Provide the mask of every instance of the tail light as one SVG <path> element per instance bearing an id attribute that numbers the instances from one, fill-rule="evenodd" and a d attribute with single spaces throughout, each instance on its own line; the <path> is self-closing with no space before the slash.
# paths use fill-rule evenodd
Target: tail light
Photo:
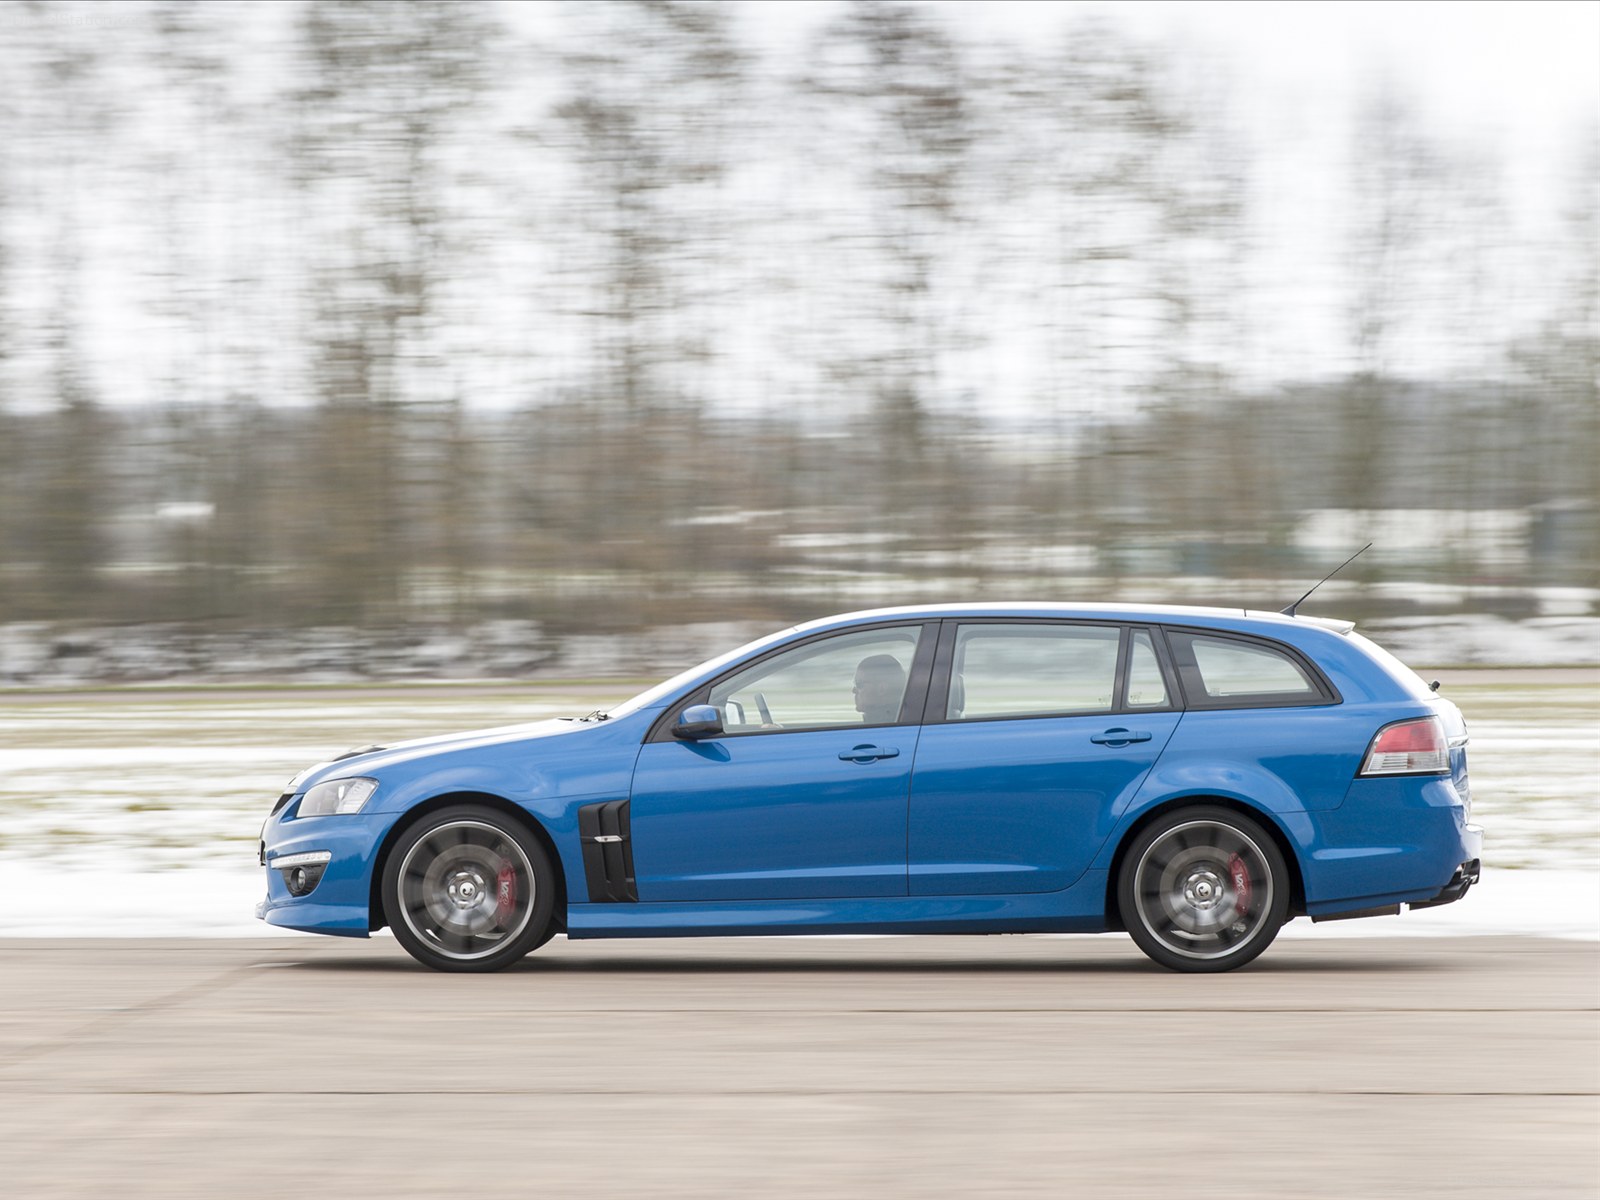
<path id="1" fill-rule="evenodd" d="M 1441 721 L 1436 715 L 1387 725 L 1374 736 L 1359 773 L 1363 776 L 1430 774 L 1447 774 L 1450 770 L 1448 746 Z"/>

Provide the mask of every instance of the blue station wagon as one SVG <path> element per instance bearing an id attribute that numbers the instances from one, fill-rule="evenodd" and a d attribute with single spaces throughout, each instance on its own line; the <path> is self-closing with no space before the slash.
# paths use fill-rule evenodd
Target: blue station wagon
<path id="1" fill-rule="evenodd" d="M 278 800 L 261 833 L 267 892 L 257 916 L 292 929 L 362 938 L 385 926 L 417 961 L 445 971 L 496 971 L 561 933 L 571 938 L 860 933 L 1127 933 L 1154 962 L 1182 972 L 1221 972 L 1253 961 L 1289 919 L 1366 917 L 1456 901 L 1479 878 L 1481 830 L 1472 824 L 1462 714 L 1348 622 L 1234 610 L 1148 606 L 997 604 L 883 609 L 820 620 L 775 634 L 696 667 L 607 712 L 371 748 L 305 770 Z"/>

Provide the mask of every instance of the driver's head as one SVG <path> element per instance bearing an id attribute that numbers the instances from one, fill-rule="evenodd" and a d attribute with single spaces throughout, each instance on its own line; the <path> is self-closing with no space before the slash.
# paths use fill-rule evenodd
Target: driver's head
<path id="1" fill-rule="evenodd" d="M 892 722 L 898 718 L 905 684 L 905 672 L 898 660 L 890 654 L 878 654 L 863 659 L 856 668 L 854 688 L 856 710 L 862 713 L 865 721 L 871 723 Z"/>

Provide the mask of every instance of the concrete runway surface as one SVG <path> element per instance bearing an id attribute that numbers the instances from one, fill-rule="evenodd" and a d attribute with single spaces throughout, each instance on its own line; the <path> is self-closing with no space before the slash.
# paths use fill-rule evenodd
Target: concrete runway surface
<path id="1" fill-rule="evenodd" d="M 746 1196 L 1425 1197 L 1600 1197 L 1600 944 L 1519 938 L 1301 940 L 1281 942 L 1248 970 L 1218 977 L 1182 977 L 1149 966 L 1125 938 L 769 939 L 553 943 L 506 974 L 441 976 L 414 966 L 390 939 L 0 941 L 0 1194 L 10 1197 Z"/>

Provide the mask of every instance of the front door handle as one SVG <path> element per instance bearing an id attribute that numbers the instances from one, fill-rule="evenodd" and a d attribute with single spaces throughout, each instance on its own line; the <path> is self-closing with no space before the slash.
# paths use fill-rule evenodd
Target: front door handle
<path id="1" fill-rule="evenodd" d="M 881 759 L 893 758 L 899 755 L 899 749 L 891 747 L 880 747 L 869 744 L 861 744 L 849 750 L 840 752 L 838 758 L 842 761 L 851 761 L 859 763 L 866 763 Z"/>
<path id="2" fill-rule="evenodd" d="M 1090 741 L 1094 743 L 1116 747 L 1124 746 L 1132 743 L 1150 741 L 1154 735 L 1146 731 L 1131 730 L 1123 728 L 1113 728 L 1100 733 L 1090 735 Z"/>

